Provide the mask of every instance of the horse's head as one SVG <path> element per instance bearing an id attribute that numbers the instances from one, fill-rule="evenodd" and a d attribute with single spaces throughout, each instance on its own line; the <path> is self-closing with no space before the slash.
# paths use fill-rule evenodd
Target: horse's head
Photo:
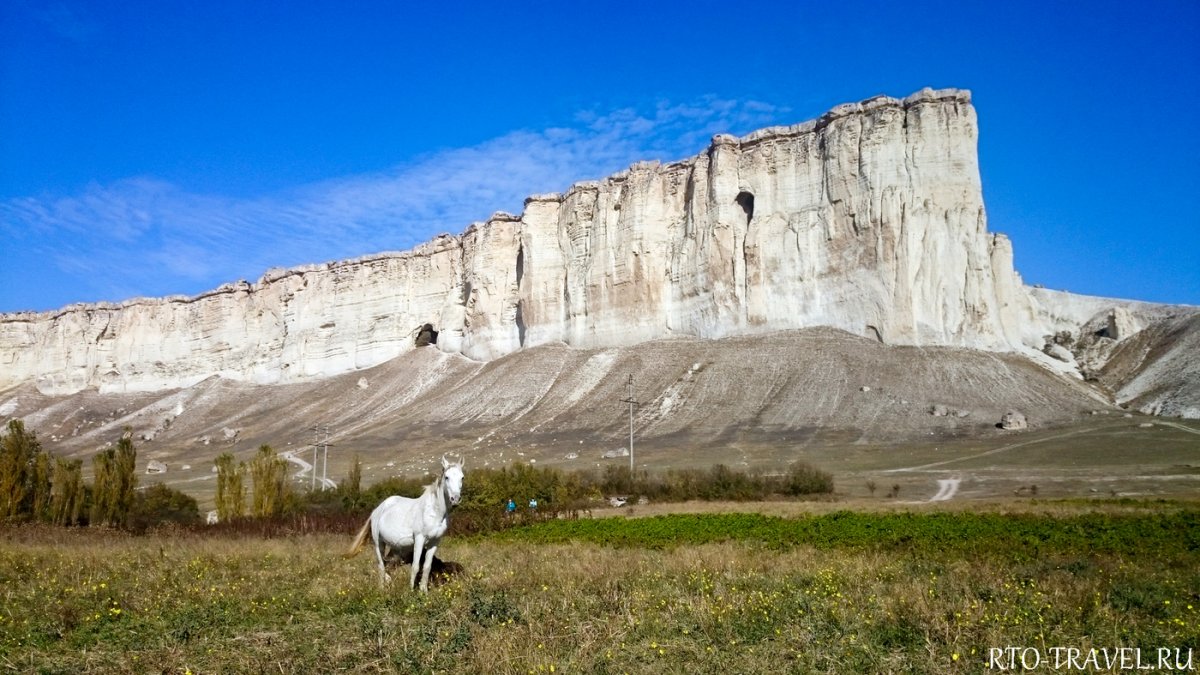
<path id="1" fill-rule="evenodd" d="M 444 455 L 442 459 L 444 488 L 450 505 L 456 505 L 461 501 L 463 479 L 464 477 L 463 462 L 461 458 L 452 463 Z"/>

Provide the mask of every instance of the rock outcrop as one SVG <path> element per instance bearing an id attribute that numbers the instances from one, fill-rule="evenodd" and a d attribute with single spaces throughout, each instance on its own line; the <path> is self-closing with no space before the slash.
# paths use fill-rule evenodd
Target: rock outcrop
<path id="1" fill-rule="evenodd" d="M 479 360 L 491 360 L 526 346 L 558 342 L 584 348 L 623 345 L 669 336 L 713 337 L 826 324 L 893 344 L 954 345 L 994 350 L 1040 347 L 1032 322 L 1035 310 L 1013 271 L 1008 239 L 987 232 L 976 155 L 976 116 L 967 91 L 927 89 L 903 100 L 884 97 L 838 107 L 813 122 L 761 130 L 742 138 L 718 135 L 704 154 L 672 164 L 642 163 L 601 181 L 576 183 L 564 194 L 531 196 L 522 215 L 498 214 L 457 237 L 444 235 L 411 251 L 267 273 L 257 284 L 238 282 L 192 298 L 139 299 L 117 304 L 76 305 L 50 313 L 5 315 L 0 320 L 0 365 L 4 384 L 34 379 L 42 392 L 150 390 L 191 385 L 213 375 L 259 383 L 300 381 L 375 365 L 413 348 L 426 324 L 438 332 L 437 348 Z"/>
<path id="2" fill-rule="evenodd" d="M 1099 385 L 1110 394 L 1115 402 L 1149 414 L 1200 419 L 1200 348 L 1200 308 L 1157 304 L 1077 295 L 1041 289 L 1030 289 L 1030 295 L 1038 306 L 1040 321 L 1048 333 L 1045 351 L 1061 359 L 1072 358 L 1080 376 Z"/>
<path id="3" fill-rule="evenodd" d="M 837 107 L 813 122 L 761 130 L 743 137 L 717 135 L 704 153 L 675 163 L 642 162 L 604 180 L 576 183 L 562 194 L 532 196 L 520 215 L 499 213 L 456 236 L 442 235 L 412 250 L 266 273 L 257 283 L 233 283 L 201 295 L 70 306 L 56 312 L 0 315 L 0 387 L 32 381 L 43 394 L 67 394 L 94 387 L 102 392 L 135 392 L 187 387 L 213 376 L 259 384 L 301 382 L 373 366 L 425 345 L 484 362 L 533 346 L 560 342 L 578 348 L 614 347 L 679 336 L 712 338 L 827 325 L 891 345 L 954 346 L 1001 352 L 1016 351 L 1068 371 L 1075 365 L 1043 354 L 1047 335 L 1076 330 L 1089 318 L 1068 302 L 1047 311 L 1013 271 L 1011 244 L 1003 235 L 988 233 L 978 168 L 976 113 L 965 90 L 925 90 L 901 100 L 883 96 Z M 1110 321 L 1112 332 L 1123 335 L 1143 324 L 1136 313 Z"/>

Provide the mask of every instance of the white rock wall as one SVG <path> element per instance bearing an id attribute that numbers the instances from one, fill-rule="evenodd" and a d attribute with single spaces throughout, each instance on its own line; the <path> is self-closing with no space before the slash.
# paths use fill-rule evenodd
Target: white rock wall
<path id="1" fill-rule="evenodd" d="M 715 337 L 736 333 L 829 325 L 892 343 L 959 345 L 993 350 L 1041 346 L 1035 308 L 1012 268 L 1012 253 L 1007 238 L 987 234 L 976 153 L 977 121 L 965 91 L 926 91 L 903 100 L 882 97 L 840 107 L 814 122 L 760 131 L 741 139 L 719 135 L 705 154 L 671 165 L 644 163 L 603 181 L 575 185 L 564 195 L 532 198 L 522 219 L 522 251 L 537 269 L 520 290 L 526 306 L 527 345 L 557 340 L 583 347 L 618 345 L 675 334 Z"/>
<path id="2" fill-rule="evenodd" d="M 740 139 L 721 135 L 699 156 L 667 165 L 643 162 L 605 180 L 575 184 L 565 194 L 530 197 L 521 216 L 498 214 L 457 237 L 444 235 L 409 252 L 272 272 L 255 284 L 237 283 L 194 298 L 139 299 L 116 305 L 75 305 L 53 313 L 0 315 L 0 386 L 33 379 L 45 393 L 67 393 L 90 387 L 116 392 L 186 386 L 213 375 L 263 383 L 302 381 L 378 364 L 412 348 L 416 329 L 429 322 L 439 331 L 438 349 L 488 361 L 526 346 L 560 341 L 578 347 L 618 346 L 677 334 L 705 337 L 825 325 L 899 344 L 952 345 L 994 350 L 1041 348 L 1043 333 L 1036 306 L 1013 271 L 1008 239 L 987 233 L 976 151 L 976 117 L 967 92 L 925 90 L 903 100 L 881 97 L 839 107 L 811 123 L 761 130 Z"/>
<path id="3" fill-rule="evenodd" d="M 410 252 L 268 273 L 258 284 L 235 283 L 193 298 L 137 299 L 118 304 L 73 305 L 57 312 L 0 315 L 0 383 L 9 384 L 33 379 L 46 394 L 69 393 L 93 386 L 104 391 L 141 391 L 188 386 L 213 375 L 261 383 L 300 381 L 375 365 L 410 349 L 417 329 L 426 322 L 437 323 L 446 300 L 458 286 L 462 265 L 462 245 L 457 238 L 442 236 Z"/>

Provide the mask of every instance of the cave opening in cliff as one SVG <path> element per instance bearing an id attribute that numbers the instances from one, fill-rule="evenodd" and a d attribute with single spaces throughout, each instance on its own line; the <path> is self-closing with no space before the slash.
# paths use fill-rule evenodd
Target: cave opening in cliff
<path id="1" fill-rule="evenodd" d="M 427 323 L 418 329 L 414 342 L 415 347 L 421 347 L 431 345 L 435 345 L 437 342 L 438 332 L 431 324 Z"/>
<path id="2" fill-rule="evenodd" d="M 522 302 L 518 301 L 515 310 L 515 322 L 518 332 L 518 336 L 519 346 L 522 347 L 525 345 L 526 335 L 526 326 L 523 317 Z"/>
<path id="3" fill-rule="evenodd" d="M 735 197 L 735 201 L 743 210 L 746 215 L 746 223 L 748 226 L 753 217 L 754 209 L 754 195 L 751 193 L 746 191 L 742 191 Z"/>
<path id="4" fill-rule="evenodd" d="M 516 259 L 516 268 L 515 272 L 516 276 L 516 282 L 519 287 L 523 277 L 524 269 L 524 251 L 523 246 L 519 246 Z"/>

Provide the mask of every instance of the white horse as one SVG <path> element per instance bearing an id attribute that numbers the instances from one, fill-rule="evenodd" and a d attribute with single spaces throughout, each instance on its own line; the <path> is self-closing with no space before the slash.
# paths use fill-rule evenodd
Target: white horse
<path id="1" fill-rule="evenodd" d="M 345 555 L 348 558 L 358 554 L 365 546 L 369 535 L 373 540 L 382 582 L 391 581 L 384 565 L 385 556 L 391 551 L 399 553 L 403 558 L 412 557 L 410 588 L 415 588 L 418 570 L 422 570 L 421 591 L 427 591 L 433 558 L 442 537 L 448 529 L 450 508 L 460 502 L 464 474 L 462 459 L 452 463 L 442 456 L 442 474 L 416 499 L 391 495 L 375 508 Z"/>

